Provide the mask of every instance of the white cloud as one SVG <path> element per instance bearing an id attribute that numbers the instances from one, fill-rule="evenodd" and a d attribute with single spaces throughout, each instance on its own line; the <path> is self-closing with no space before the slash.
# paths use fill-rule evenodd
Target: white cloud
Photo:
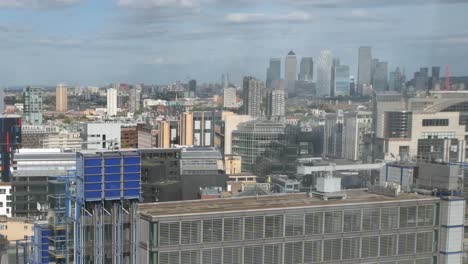
<path id="1" fill-rule="evenodd" d="M 44 46 L 65 47 L 75 47 L 79 46 L 83 44 L 83 41 L 78 39 L 57 39 L 47 38 L 43 38 L 34 42 L 34 44 L 36 44 Z"/>
<path id="2" fill-rule="evenodd" d="M 51 8 L 57 8 L 71 6 L 77 4 L 83 0 L 0 0 L 0 8 L 30 8 L 34 9 Z"/>
<path id="3" fill-rule="evenodd" d="M 280 22 L 304 22 L 312 20 L 311 15 L 305 12 L 299 11 L 296 11 L 285 14 L 276 14 L 254 13 L 231 13 L 226 15 L 225 21 L 231 23 L 257 23 Z"/>
<path id="4" fill-rule="evenodd" d="M 123 7 L 138 8 L 156 8 L 160 7 L 160 8 L 164 7 L 181 8 L 196 8 L 200 6 L 203 2 L 208 2 L 208 0 L 118 0 L 118 5 Z"/>

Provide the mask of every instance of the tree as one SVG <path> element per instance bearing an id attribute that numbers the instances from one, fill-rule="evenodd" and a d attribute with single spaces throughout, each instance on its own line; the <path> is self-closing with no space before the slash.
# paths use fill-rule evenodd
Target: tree
<path id="1" fill-rule="evenodd" d="M 0 264 L 1 262 L 2 256 L 6 254 L 8 249 L 9 243 L 8 239 L 5 236 L 1 235 L 0 236 Z"/>

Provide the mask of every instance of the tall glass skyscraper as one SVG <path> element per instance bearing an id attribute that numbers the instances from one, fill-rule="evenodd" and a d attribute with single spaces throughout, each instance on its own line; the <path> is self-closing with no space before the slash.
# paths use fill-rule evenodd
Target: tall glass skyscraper
<path id="1" fill-rule="evenodd" d="M 269 89 L 273 88 L 271 87 L 274 82 L 280 80 L 281 78 L 281 59 L 279 58 L 271 58 L 269 64 L 269 68 L 268 66 L 267 72 L 266 87 Z"/>
<path id="2" fill-rule="evenodd" d="M 334 94 L 336 96 L 340 96 L 338 95 L 345 96 L 350 95 L 350 73 L 349 66 L 336 66 L 334 69 L 334 77 L 335 75 L 334 86 L 335 89 Z"/>
<path id="3" fill-rule="evenodd" d="M 383 91 L 387 90 L 388 82 L 388 63 L 386 62 L 379 61 L 376 65 L 374 74 L 373 79 L 373 87 L 374 91 Z"/>
<path id="4" fill-rule="evenodd" d="M 363 46 L 364 47 L 359 47 L 358 58 L 358 77 L 357 86 L 358 90 L 362 90 L 362 85 L 366 84 L 369 85 L 371 84 L 371 62 L 372 58 L 371 47 Z"/>
<path id="5" fill-rule="evenodd" d="M 298 80 L 303 81 L 307 81 L 312 82 L 313 76 L 313 58 L 311 57 L 304 57 L 301 59 L 300 66 L 300 71 L 298 76 Z"/>
<path id="6" fill-rule="evenodd" d="M 42 99 L 43 89 L 40 87 L 34 87 L 28 86 L 23 92 L 24 114 L 23 112 L 25 122 L 32 125 L 41 125 L 43 120 L 42 115 L 42 111 L 43 107 L 42 104 Z"/>
<path id="7" fill-rule="evenodd" d="M 332 58 L 332 54 L 330 50 L 322 50 L 319 57 L 318 64 L 317 75 L 316 94 L 319 96 L 330 96 L 331 90 L 331 82 Z"/>

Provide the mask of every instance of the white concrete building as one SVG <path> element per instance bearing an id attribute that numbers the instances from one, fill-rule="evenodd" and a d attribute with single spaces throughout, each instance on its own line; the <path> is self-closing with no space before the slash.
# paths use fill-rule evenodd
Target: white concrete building
<path id="1" fill-rule="evenodd" d="M 79 132 L 78 132 L 61 131 L 60 133 L 47 135 L 43 140 L 43 148 L 54 148 L 67 149 L 80 150 L 82 146 L 81 145 L 81 136 Z"/>
<path id="2" fill-rule="evenodd" d="M 12 215 L 12 204 L 11 187 L 11 183 L 4 182 L 0 182 L 0 216 L 6 216 L 11 217 Z"/>
<path id="3" fill-rule="evenodd" d="M 232 87 L 228 87 L 223 89 L 223 103 L 224 107 L 229 108 L 235 107 L 237 106 L 236 97 L 236 88 Z"/>
<path id="4" fill-rule="evenodd" d="M 81 137 L 83 141 L 83 149 L 91 149 L 95 150 L 104 149 L 108 149 L 112 147 L 116 148 L 120 148 L 121 144 L 121 123 L 88 123 L 84 124 L 84 128 Z"/>
<path id="5" fill-rule="evenodd" d="M 108 90 L 107 88 L 107 116 L 115 116 L 117 113 L 117 90 L 113 88 L 109 88 Z"/>
<path id="6" fill-rule="evenodd" d="M 362 160 L 363 149 L 364 145 L 364 136 L 372 131 L 372 112 L 362 111 L 357 112 L 344 113 L 343 136 L 343 158 L 351 160 Z"/>

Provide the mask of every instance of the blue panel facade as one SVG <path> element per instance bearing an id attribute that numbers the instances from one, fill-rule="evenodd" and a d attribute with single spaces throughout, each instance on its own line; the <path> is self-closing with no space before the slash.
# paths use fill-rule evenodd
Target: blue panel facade
<path id="1" fill-rule="evenodd" d="M 77 153 L 77 196 L 83 197 L 83 201 L 90 201 L 128 199 L 139 199 L 141 187 L 140 185 L 141 173 L 140 157 L 138 153 L 134 152 L 99 152 L 91 154 Z"/>
<path id="2" fill-rule="evenodd" d="M 34 227 L 34 262 L 40 264 L 42 264 L 49 263 L 50 259 L 49 250 L 51 231 L 48 227 L 47 225 L 37 224 Z"/>

